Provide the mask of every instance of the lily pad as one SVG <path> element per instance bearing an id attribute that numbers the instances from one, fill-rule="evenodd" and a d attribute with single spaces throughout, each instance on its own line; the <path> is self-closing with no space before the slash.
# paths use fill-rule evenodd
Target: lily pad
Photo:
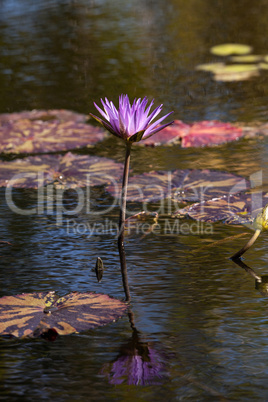
<path id="1" fill-rule="evenodd" d="M 50 110 L 37 110 L 8 113 L 0 114 L 0 124 L 4 123 L 27 119 L 28 120 L 32 120 L 49 121 L 56 120 L 60 122 L 72 121 L 81 123 L 85 123 L 89 118 L 88 116 L 83 114 L 63 109 L 52 109 Z"/>
<path id="2" fill-rule="evenodd" d="M 106 132 L 102 129 L 79 121 L 79 117 L 75 120 L 68 120 L 73 115 L 64 115 L 66 120 L 51 119 L 45 115 L 48 118 L 44 120 L 37 118 L 22 118 L 18 118 L 17 114 L 8 119 L 6 115 L 0 117 L 0 152 L 5 153 L 42 153 L 62 151 L 66 150 L 92 146 L 105 138 Z"/>
<path id="3" fill-rule="evenodd" d="M 220 144 L 236 140 L 244 135 L 243 129 L 239 126 L 214 120 L 197 122 L 190 124 L 185 123 L 179 120 L 175 120 L 173 124 L 165 128 L 155 135 L 144 141 L 139 141 L 138 145 L 152 146 L 163 145 L 171 145 L 179 142 L 182 148 L 219 145 Z"/>
<path id="4" fill-rule="evenodd" d="M 231 61 L 237 63 L 254 63 L 258 62 L 263 59 L 263 56 L 259 55 L 243 55 L 239 56 L 234 56 L 230 58 Z"/>
<path id="5" fill-rule="evenodd" d="M 252 47 L 247 45 L 241 44 L 229 43 L 225 43 L 227 44 L 222 44 L 214 46 L 210 49 L 210 52 L 215 55 L 220 56 L 228 56 L 234 54 L 240 55 L 244 55 L 249 53 L 252 51 Z"/>
<path id="6" fill-rule="evenodd" d="M 168 198 L 179 203 L 189 201 L 191 202 L 202 201 L 228 194 L 232 190 L 237 192 L 241 191 L 240 184 L 245 186 L 245 179 L 239 176 L 223 172 L 206 170 L 175 170 L 173 171 L 155 171 L 130 177 L 127 195 L 127 201 L 148 202 L 156 202 L 162 199 Z M 116 186 L 114 184 L 107 187 L 107 191 L 118 198 L 120 194 L 120 185 Z"/>
<path id="7" fill-rule="evenodd" d="M 243 134 L 246 139 L 251 138 L 258 137 L 262 138 L 263 137 L 268 136 L 268 123 L 257 122 L 257 121 L 252 124 L 253 125 L 247 126 L 247 125 L 243 123 L 239 123 L 243 130 Z"/>
<path id="8" fill-rule="evenodd" d="M 221 68 L 216 72 L 219 74 L 238 73 L 242 72 L 255 71 L 259 70 L 257 65 L 247 64 L 235 64 L 233 65 L 227 65 L 222 68 Z"/>
<path id="9" fill-rule="evenodd" d="M 159 132 L 148 138 L 137 143 L 137 145 L 142 146 L 151 146 L 168 145 L 172 145 L 175 143 L 180 142 L 182 136 L 186 134 L 189 130 L 189 125 L 179 120 L 175 120 L 173 124 L 169 126 L 168 126 Z"/>
<path id="10" fill-rule="evenodd" d="M 265 63 L 259 63 L 259 65 L 258 65 L 260 69 L 267 70 L 268 70 L 268 63 L 267 62 Z"/>
<path id="11" fill-rule="evenodd" d="M 260 205 L 259 194 L 257 199 L 254 199 L 254 194 L 245 193 L 241 193 L 236 195 L 227 195 L 200 203 L 197 203 L 179 210 L 173 214 L 173 217 L 178 217 L 187 216 L 198 221 L 209 222 L 213 223 L 214 222 L 220 221 L 227 224 L 236 224 L 251 225 L 254 219 L 264 205 L 266 205 L 268 201 L 268 193 L 261 195 L 262 205 Z"/>
<path id="12" fill-rule="evenodd" d="M 38 293 L 28 293 L 12 296 L 5 296 L 0 299 L 0 335 L 11 335 L 15 337 L 35 337 L 40 336 L 50 330 L 56 331 L 60 335 L 67 335 L 96 328 L 105 325 L 114 321 L 121 317 L 127 309 L 127 304 L 123 302 L 103 294 L 96 294 L 92 292 L 82 293 L 74 292 L 62 297 L 57 296 L 54 292 L 40 292 Z"/>
<path id="13" fill-rule="evenodd" d="M 225 64 L 220 62 L 218 63 L 213 63 L 201 64 L 196 66 L 196 70 L 204 71 L 213 72 L 225 66 Z"/>
<path id="14" fill-rule="evenodd" d="M 46 155 L 32 156 L 22 159 L 18 159 L 8 162 L 0 162 L 0 187 L 12 186 L 18 188 L 35 188 L 47 185 L 53 183 L 55 187 L 62 188 L 72 188 L 102 185 L 112 182 L 115 177 L 121 177 L 123 172 L 123 164 L 119 163 L 107 158 L 94 156 L 82 155 L 76 155 L 70 152 L 63 156 L 59 155 Z"/>
<path id="15" fill-rule="evenodd" d="M 259 67 L 258 65 L 246 64 L 235 64 L 233 65 L 227 65 L 215 71 L 214 72 L 214 80 L 219 81 L 231 82 L 234 81 L 242 81 L 259 75 Z"/>
<path id="16" fill-rule="evenodd" d="M 212 120 L 213 121 L 204 121 L 193 123 L 189 128 L 189 130 L 186 134 L 186 129 L 184 134 L 181 139 L 181 145 L 183 148 L 192 147 L 196 147 L 217 145 L 236 140 L 244 135 L 242 128 L 229 123 Z"/>

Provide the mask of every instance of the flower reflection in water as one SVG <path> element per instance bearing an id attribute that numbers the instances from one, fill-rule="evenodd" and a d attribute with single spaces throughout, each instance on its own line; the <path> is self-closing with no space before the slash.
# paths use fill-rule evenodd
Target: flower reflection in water
<path id="1" fill-rule="evenodd" d="M 119 385 L 119 384 L 138 385 L 157 385 L 161 384 L 168 379 L 169 375 L 167 371 L 167 365 L 163 355 L 154 349 L 152 344 L 140 340 L 139 333 L 136 328 L 132 326 L 133 331 L 131 339 L 124 345 L 120 349 L 119 355 L 113 362 L 105 364 L 100 372 L 107 377 L 110 384 Z M 133 315 L 130 313 L 131 319 Z"/>

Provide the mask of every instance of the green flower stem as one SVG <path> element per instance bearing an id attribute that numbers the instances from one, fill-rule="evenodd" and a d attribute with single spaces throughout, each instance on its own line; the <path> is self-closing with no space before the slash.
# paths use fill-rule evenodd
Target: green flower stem
<path id="1" fill-rule="evenodd" d="M 126 151 L 124 169 L 122 185 L 121 199 L 120 204 L 119 230 L 118 241 L 118 245 L 120 260 L 121 269 L 123 285 L 127 303 L 131 300 L 129 289 L 127 273 L 126 258 L 125 254 L 124 239 L 125 226 L 126 214 L 126 209 L 127 189 L 129 172 L 130 158 L 131 147 L 131 143 L 127 142 L 126 145 Z"/>
<path id="2" fill-rule="evenodd" d="M 260 229 L 256 229 L 255 233 L 253 235 L 249 241 L 243 246 L 241 250 L 240 250 L 231 257 L 232 260 L 235 260 L 241 257 L 254 243 L 258 237 L 260 235 L 261 231 Z"/>

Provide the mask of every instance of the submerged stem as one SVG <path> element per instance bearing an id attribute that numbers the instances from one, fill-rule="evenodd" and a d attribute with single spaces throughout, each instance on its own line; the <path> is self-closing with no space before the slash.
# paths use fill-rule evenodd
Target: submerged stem
<path id="1" fill-rule="evenodd" d="M 119 226 L 118 245 L 122 277 L 123 285 L 127 303 L 131 300 L 129 289 L 127 273 L 126 258 L 125 254 L 124 239 L 124 234 L 126 215 L 126 208 L 127 190 L 129 170 L 130 161 L 131 143 L 126 143 L 126 151 L 124 169 L 123 175 L 122 188 L 120 206 Z"/>
<path id="2" fill-rule="evenodd" d="M 233 260 L 235 260 L 241 257 L 254 243 L 260 234 L 261 233 L 261 229 L 256 229 L 255 233 L 253 235 L 249 241 L 236 253 L 230 258 Z"/>

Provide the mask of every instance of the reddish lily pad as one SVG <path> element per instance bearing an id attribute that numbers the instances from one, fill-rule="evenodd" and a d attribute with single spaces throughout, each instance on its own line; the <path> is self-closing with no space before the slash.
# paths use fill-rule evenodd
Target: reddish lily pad
<path id="1" fill-rule="evenodd" d="M 183 148 L 192 147 L 198 147 L 216 145 L 222 144 L 227 142 L 236 140 L 244 135 L 242 127 L 238 127 L 229 123 L 225 123 L 217 121 L 202 121 L 194 123 L 190 126 L 189 131 L 182 137 L 181 141 L 181 145 Z"/>
<path id="2" fill-rule="evenodd" d="M 47 185 L 53 183 L 55 187 L 66 188 L 73 188 L 91 186 L 103 185 L 113 181 L 115 177 L 122 176 L 123 168 L 123 164 L 117 163 L 110 159 L 102 157 L 83 155 L 76 155 L 70 152 L 63 156 L 59 155 L 46 155 L 32 156 L 22 159 L 18 159 L 8 162 L 0 162 L 0 187 L 12 186 L 18 188 L 35 188 Z"/>
<path id="3" fill-rule="evenodd" d="M 129 179 L 127 198 L 128 201 L 148 202 L 156 202 L 162 199 L 169 198 L 178 203 L 188 201 L 194 202 L 207 200 L 216 197 L 222 196 L 229 193 L 234 187 L 236 192 L 241 191 L 240 184 L 245 186 L 245 181 L 242 177 L 223 172 L 206 170 L 176 170 L 172 171 L 155 171 L 134 176 Z M 120 185 L 116 186 L 114 184 L 107 186 L 107 191 L 118 198 L 120 194 Z"/>
<path id="4" fill-rule="evenodd" d="M 40 292 L 38 293 L 28 293 L 12 296 L 5 296 L 0 299 L 0 335 L 11 335 L 15 337 L 35 337 L 40 336 L 50 330 L 56 331 L 60 335 L 67 335 L 84 331 L 108 324 L 116 320 L 122 316 L 128 308 L 127 304 L 123 302 L 103 294 L 96 294 L 92 292 L 83 293 L 73 292 L 63 297 L 59 297 L 53 292 Z"/>
<path id="5" fill-rule="evenodd" d="M 173 217 L 177 217 L 188 216 L 193 219 L 200 221 L 213 223 L 214 222 L 220 221 L 227 224 L 238 224 L 251 225 L 256 215 L 260 212 L 261 208 L 267 204 L 268 200 L 268 193 L 262 194 L 258 193 L 254 194 L 246 193 L 241 193 L 236 195 L 227 195 L 200 203 L 197 203 L 179 210 L 173 214 Z"/>
<path id="6" fill-rule="evenodd" d="M 235 141 L 242 137 L 248 138 L 258 136 L 268 136 L 268 124 L 266 123 L 254 122 L 254 125 L 248 126 L 241 122 L 237 125 L 214 120 L 210 121 L 202 121 L 189 124 L 184 123 L 176 119 L 173 124 L 165 128 L 151 137 L 143 141 L 140 141 L 137 145 L 151 146 L 180 144 L 182 148 L 212 146 L 223 144 L 231 141 Z"/>
<path id="7" fill-rule="evenodd" d="M 61 120 L 52 118 L 51 119 L 49 114 L 38 117 L 40 112 L 36 113 L 37 117 L 34 119 L 34 113 L 30 112 L 23 112 L 22 116 L 26 114 L 27 118 L 18 118 L 18 114 L 8 116 L 3 114 L 0 118 L 0 152 L 5 153 L 40 153 L 53 152 L 92 146 L 105 138 L 106 132 L 102 129 L 80 121 L 83 117 L 77 117 L 70 114 L 64 114 Z M 71 116 L 75 119 L 70 120 Z M 31 118 L 29 115 L 32 113 Z"/>
<path id="8" fill-rule="evenodd" d="M 225 143 L 230 141 L 234 141 L 243 136 L 244 134 L 242 127 L 218 121 L 203 121 L 190 124 L 183 123 L 183 121 L 175 120 L 173 124 L 165 128 L 158 133 L 147 139 L 138 143 L 138 145 L 154 146 L 161 145 L 171 145 L 179 142 L 182 148 L 193 147 L 211 146 Z"/>
<path id="9" fill-rule="evenodd" d="M 168 145 L 172 145 L 181 141 L 181 138 L 188 133 L 189 129 L 189 125 L 178 120 L 175 120 L 173 124 L 165 128 L 147 139 L 141 141 L 137 143 L 137 145 L 144 146 L 151 146 Z"/>

